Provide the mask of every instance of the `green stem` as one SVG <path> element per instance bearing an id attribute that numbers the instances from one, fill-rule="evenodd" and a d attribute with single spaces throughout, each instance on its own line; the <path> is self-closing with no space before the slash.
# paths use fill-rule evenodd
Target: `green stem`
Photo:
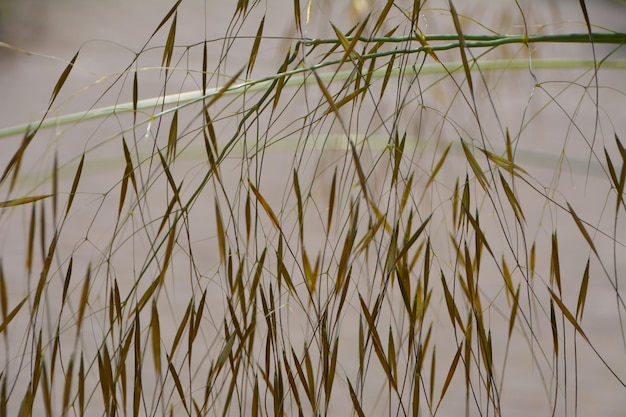
<path id="1" fill-rule="evenodd" d="M 614 44 L 626 44 L 626 33 L 612 32 L 614 33 L 592 33 L 590 39 L 590 34 L 586 32 L 584 33 L 575 33 L 540 35 L 478 35 L 464 34 L 463 37 L 466 42 L 466 47 L 484 47 L 514 43 L 590 43 L 591 41 L 595 43 Z M 416 42 L 423 41 L 427 42 L 446 41 L 457 41 L 449 45 L 439 45 L 433 46 L 433 50 L 439 50 L 438 48 L 448 49 L 459 46 L 458 42 L 459 38 L 459 34 L 432 34 L 430 35 L 424 35 L 421 39 L 415 36 L 397 37 L 359 37 L 359 41 L 366 43 L 397 43 Z M 305 40 L 306 45 L 336 44 L 340 42 L 337 38 L 329 38 L 327 39 L 313 39 Z M 352 41 L 354 37 L 346 36 L 347 41 Z"/>
<path id="2" fill-rule="evenodd" d="M 222 94 L 229 95 L 251 92 L 263 91 L 270 87 L 275 80 L 286 77 L 285 87 L 299 86 L 317 82 L 314 78 L 294 76 L 308 73 L 341 62 L 339 60 L 326 62 L 312 66 L 298 68 L 258 80 L 253 80 L 233 85 Z M 204 95 L 202 90 L 198 90 L 146 99 L 138 101 L 136 107 L 138 111 L 173 105 L 173 107 L 151 115 L 138 125 L 146 123 L 181 108 L 212 97 L 221 92 L 222 87 L 209 90 Z M 39 129 L 55 127 L 134 111 L 133 102 L 128 102 L 90 110 L 46 119 L 41 122 Z M 413 75 L 418 72 L 421 74 L 454 72 L 463 68 L 462 63 L 458 62 L 452 62 L 447 65 L 436 63 L 426 64 L 418 68 L 412 67 L 399 67 L 392 70 L 389 76 Z M 551 69 L 594 68 L 594 61 L 590 60 L 555 59 L 537 59 L 532 61 L 532 69 Z M 498 70 L 518 70 L 528 68 L 530 63 L 526 58 L 515 60 L 485 60 L 471 69 L 479 68 L 483 71 Z M 0 129 L 0 139 L 16 135 L 21 135 L 33 129 L 39 122 L 28 123 Z M 320 78 L 325 82 L 344 81 L 353 75 L 353 71 L 342 71 L 335 73 L 319 74 Z M 617 60 L 613 61 L 602 61 L 598 66 L 605 68 L 626 69 L 626 60 Z M 388 70 L 384 67 L 373 71 L 372 78 L 382 78 Z M 361 56 L 365 58 L 371 58 L 387 54 L 383 53 Z M 424 48 L 416 48 L 422 51 L 428 51 Z M 393 51 L 395 55 L 403 51 Z"/>

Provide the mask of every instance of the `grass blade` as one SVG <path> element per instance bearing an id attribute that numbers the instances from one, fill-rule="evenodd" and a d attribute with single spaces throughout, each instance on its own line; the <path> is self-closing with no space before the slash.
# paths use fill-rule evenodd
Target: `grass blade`
<path id="1" fill-rule="evenodd" d="M 452 0 L 449 0 L 449 5 L 455 28 L 458 35 L 459 43 L 459 49 L 463 66 L 468 84 L 472 97 L 474 94 L 473 84 L 472 80 L 470 67 L 467 58 L 465 50 L 466 46 L 465 40 L 458 15 L 454 6 Z"/>
<path id="2" fill-rule="evenodd" d="M 568 209 L 574 220 L 578 228 L 587 242 L 590 247 L 596 256 L 599 256 L 593 241 L 589 235 L 582 222 L 575 212 L 573 208 L 571 207 L 569 203 L 567 203 Z"/>
<path id="3" fill-rule="evenodd" d="M 265 16 L 263 16 L 256 34 L 252 49 L 248 61 L 247 68 L 246 77 L 249 78 L 254 66 L 257 56 L 262 38 L 263 31 L 265 19 Z"/>
<path id="4" fill-rule="evenodd" d="M 359 402 L 358 398 L 350 381 L 348 379 L 348 385 L 351 399 L 355 410 L 358 416 L 359 417 L 365 417 L 365 415 Z"/>
<path id="5" fill-rule="evenodd" d="M 577 303 L 576 313 L 576 317 L 578 321 L 582 321 L 587 292 L 589 279 L 589 271 L 590 263 L 588 258 L 582 280 Z"/>
<path id="6" fill-rule="evenodd" d="M 72 59 L 69 64 L 68 64 L 59 78 L 53 90 L 49 103 L 50 106 L 54 101 L 63 86 L 69 75 L 74 66 L 76 60 L 80 52 L 77 52 Z"/>
<path id="7" fill-rule="evenodd" d="M 6 317 L 0 325 L 0 333 L 4 332 L 7 327 L 9 324 L 18 313 L 24 304 L 28 299 L 28 297 L 25 297 Z M 3 305 L 5 305 L 4 302 Z"/>
<path id="8" fill-rule="evenodd" d="M 73 182 L 70 194 L 68 200 L 65 216 L 67 218 L 75 196 L 76 192 L 82 173 L 83 166 L 84 162 L 85 154 L 83 153 L 76 172 Z"/>
<path id="9" fill-rule="evenodd" d="M 174 113 L 170 127 L 167 146 L 166 155 L 166 160 L 171 163 L 176 157 L 176 148 L 178 137 L 178 109 Z"/>
<path id="10" fill-rule="evenodd" d="M 5 208 L 17 206 L 21 205 L 30 204 L 37 201 L 51 197 L 53 195 L 36 195 L 38 196 L 25 197 L 3 201 L 0 201 L 0 208 Z"/>
<path id="11" fill-rule="evenodd" d="M 461 138 L 461 142 L 462 146 L 466 159 L 470 166 L 475 176 L 479 182 L 483 190 L 487 191 L 488 185 L 486 177 L 483 171 L 475 158 L 469 148 L 466 142 Z"/>
<path id="12" fill-rule="evenodd" d="M 585 334 L 577 321 L 571 313 L 566 307 L 563 303 L 561 299 L 549 288 L 548 289 L 552 298 L 559 308 L 563 314 L 572 325 L 585 340 L 589 343 L 589 340 Z"/>
<path id="13" fill-rule="evenodd" d="M 506 196 L 512 208 L 517 221 L 521 226 L 526 220 L 523 211 L 520 204 L 513 191 L 500 172 L 499 176 Z"/>
<path id="14" fill-rule="evenodd" d="M 87 272 L 84 280 L 83 287 L 80 300 L 79 305 L 78 315 L 76 329 L 77 327 L 77 337 L 79 337 L 82 323 L 84 316 L 85 310 L 88 303 L 89 296 L 89 292 L 91 280 L 91 265 L 88 265 Z"/>
<path id="15" fill-rule="evenodd" d="M 438 403 L 436 409 L 438 409 L 440 404 L 444 397 L 451 382 L 453 377 L 461 355 L 463 344 L 462 342 L 458 347 L 457 351 L 449 368 L 449 370 L 441 392 L 440 398 Z"/>
<path id="16" fill-rule="evenodd" d="M 176 33 L 177 11 L 174 11 L 174 14 L 168 35 L 162 59 L 162 63 L 161 66 L 165 68 L 166 79 L 171 62 L 171 58 L 172 60 Z"/>
<path id="17" fill-rule="evenodd" d="M 248 182 L 250 188 L 253 192 L 258 201 L 262 206 L 268 216 L 275 227 L 280 231 L 281 227 L 277 217 L 276 216 L 270 206 L 250 180 Z"/>
<path id="18" fill-rule="evenodd" d="M 150 326 L 151 330 L 152 338 L 152 348 L 153 358 L 157 375 L 161 375 L 161 353 L 160 346 L 161 342 L 160 329 L 159 316 L 158 311 L 155 300 L 153 300 L 152 307 L 152 314 Z"/>

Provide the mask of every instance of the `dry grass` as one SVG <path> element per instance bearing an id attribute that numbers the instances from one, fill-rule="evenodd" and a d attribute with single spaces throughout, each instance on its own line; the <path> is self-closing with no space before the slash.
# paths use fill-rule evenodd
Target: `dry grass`
<path id="1" fill-rule="evenodd" d="M 15 142 L 0 179 L 0 224 L 3 240 L 0 270 L 1 334 L 0 415 L 359 415 L 588 415 L 603 406 L 587 400 L 602 391 L 615 400 L 625 392 L 622 282 L 626 169 L 623 63 L 619 58 L 626 35 L 598 30 L 590 22 L 582 0 L 581 33 L 552 34 L 550 25 L 534 25 L 531 13 L 509 6 L 493 15 L 518 34 L 510 35 L 469 7 L 457 11 L 453 4 L 382 2 L 367 15 L 364 1 L 345 4 L 354 25 L 336 21 L 329 26 L 318 11 L 339 6 L 293 1 L 291 31 L 276 38 L 262 3 L 239 1 L 225 36 L 182 46 L 176 39 L 178 14 L 186 4 L 178 0 L 123 73 L 109 77 L 97 102 L 116 106 L 49 121 L 81 59 L 81 50 L 71 59 L 53 89 L 46 116 L 35 125 L 0 131 L 6 137 L 22 130 L 21 142 Z M 156 101 L 143 94 L 142 84 L 153 77 L 162 88 Z M 33 145 L 49 135 L 49 124 L 60 130 L 43 152 Z M 272 73 L 262 73 L 267 66 L 270 49 L 282 56 Z"/>

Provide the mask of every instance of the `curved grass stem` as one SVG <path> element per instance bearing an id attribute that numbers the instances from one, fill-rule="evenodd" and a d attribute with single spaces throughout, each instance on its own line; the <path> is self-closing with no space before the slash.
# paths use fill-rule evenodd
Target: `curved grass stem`
<path id="1" fill-rule="evenodd" d="M 280 73 L 258 80 L 252 80 L 230 86 L 224 91 L 222 86 L 204 91 L 200 89 L 192 91 L 139 100 L 136 105 L 137 112 L 167 106 L 174 106 L 155 114 L 152 114 L 140 125 L 181 108 L 212 97 L 220 93 L 227 95 L 241 94 L 245 92 L 265 91 L 278 79 L 285 78 L 284 87 L 294 87 L 318 82 L 313 78 L 303 77 L 293 77 L 302 74 L 306 74 L 318 69 L 336 64 L 340 61 L 330 61 L 318 65 L 300 68 Z M 37 128 L 42 129 L 82 122 L 93 119 L 103 118 L 116 114 L 128 113 L 134 111 L 133 102 L 128 102 L 45 119 Z M 372 71 L 372 78 L 381 78 L 387 76 L 397 77 L 403 75 L 444 73 L 448 72 L 453 73 L 463 68 L 462 62 L 449 62 L 446 67 L 438 63 L 425 64 L 418 69 L 414 67 L 398 67 L 387 73 L 386 67 Z M 569 59 L 535 59 L 532 64 L 534 69 L 560 69 L 593 68 L 594 64 L 593 60 Z M 508 70 L 519 70 L 528 68 L 528 59 L 517 59 L 511 60 L 501 59 L 481 61 L 480 66 L 481 71 Z M 39 120 L 0 129 L 0 139 L 16 135 L 23 135 L 39 124 Z M 323 82 L 344 81 L 353 75 L 353 71 L 342 71 L 336 73 L 318 74 Z M 602 61 L 602 68 L 621 69 L 626 69 L 626 60 Z M 363 58 L 374 58 L 365 54 Z M 379 57 L 383 54 L 371 54 Z M 421 51 L 425 48 L 416 48 Z"/>

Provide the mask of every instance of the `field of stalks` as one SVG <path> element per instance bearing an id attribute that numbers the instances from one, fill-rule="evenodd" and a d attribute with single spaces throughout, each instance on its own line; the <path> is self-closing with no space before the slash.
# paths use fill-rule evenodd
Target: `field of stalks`
<path id="1" fill-rule="evenodd" d="M 180 0 L 157 6 L 146 3 L 138 31 L 119 0 L 87 12 L 94 23 L 116 19 L 92 39 L 70 36 L 74 15 L 49 5 L 43 12 L 59 19 L 58 40 L 40 49 L 0 36 L 0 103 L 0 416 L 561 416 L 621 416 L 626 405 L 626 305 L 622 296 L 626 266 L 626 80 L 625 27 L 607 27 L 595 14 L 626 16 L 626 8 L 616 2 L 503 1 L 349 0 L 239 1 L 217 6 L 208 1 Z"/>

